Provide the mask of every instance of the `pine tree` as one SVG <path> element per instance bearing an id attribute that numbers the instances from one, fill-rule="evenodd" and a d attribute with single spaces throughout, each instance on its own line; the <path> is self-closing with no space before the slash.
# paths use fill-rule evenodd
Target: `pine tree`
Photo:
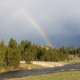
<path id="1" fill-rule="evenodd" d="M 9 42 L 6 54 L 7 62 L 8 67 L 15 68 L 19 67 L 20 61 L 20 57 L 21 59 L 20 55 L 20 51 L 17 45 L 17 44 L 16 40 L 14 40 L 11 38 Z"/>
<path id="2" fill-rule="evenodd" d="M 41 60 L 41 58 L 43 54 L 43 50 L 40 44 L 39 47 L 37 50 L 37 59 L 40 60 Z"/>
<path id="3" fill-rule="evenodd" d="M 65 47 L 63 45 L 61 52 L 64 53 L 65 53 Z"/>
<path id="4" fill-rule="evenodd" d="M 74 46 L 72 44 L 71 48 L 72 52 L 72 55 L 74 55 Z"/>
<path id="5" fill-rule="evenodd" d="M 33 54 L 34 61 L 35 60 L 37 60 L 37 48 L 35 44 L 33 44 L 31 51 Z"/>
<path id="6" fill-rule="evenodd" d="M 13 48 L 11 49 L 17 48 L 17 44 L 18 45 L 16 41 L 16 39 L 15 41 L 12 37 L 9 42 L 8 47 Z"/>
<path id="7" fill-rule="evenodd" d="M 25 55 L 24 46 L 24 41 L 22 40 L 19 46 L 21 56 L 21 60 L 24 60 Z"/>
<path id="8" fill-rule="evenodd" d="M 68 62 L 69 60 L 69 50 L 67 46 L 66 51 L 66 56 Z"/>
<path id="9" fill-rule="evenodd" d="M 29 63 L 31 63 L 29 62 L 34 60 L 33 55 L 33 54 L 29 49 L 27 53 L 25 53 L 25 61 Z"/>
<path id="10" fill-rule="evenodd" d="M 6 47 L 4 43 L 3 38 L 2 41 L 0 43 L 0 70 L 2 68 L 6 68 L 7 66 L 6 55 L 5 57 L 6 51 Z"/>
<path id="11" fill-rule="evenodd" d="M 79 46 L 78 50 L 79 58 L 80 56 L 80 48 Z"/>
<path id="12" fill-rule="evenodd" d="M 43 50 L 43 54 L 41 56 L 41 60 L 43 61 L 47 61 L 47 58 L 48 56 L 46 48 L 44 46 Z"/>
<path id="13" fill-rule="evenodd" d="M 5 59 L 5 54 L 4 53 L 0 51 L 0 69 L 3 68 L 7 67 L 7 65 Z"/>

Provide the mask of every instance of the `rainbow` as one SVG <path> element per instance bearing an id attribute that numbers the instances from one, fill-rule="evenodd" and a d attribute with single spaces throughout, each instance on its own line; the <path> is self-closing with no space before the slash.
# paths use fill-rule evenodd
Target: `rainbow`
<path id="1" fill-rule="evenodd" d="M 52 43 L 51 42 L 45 33 L 35 20 L 29 15 L 26 11 L 15 2 L 15 4 L 23 15 L 25 16 L 27 20 L 31 23 L 34 28 L 35 26 L 35 28 L 40 34 L 43 38 L 44 40 L 47 44 L 48 45 L 53 47 Z"/>

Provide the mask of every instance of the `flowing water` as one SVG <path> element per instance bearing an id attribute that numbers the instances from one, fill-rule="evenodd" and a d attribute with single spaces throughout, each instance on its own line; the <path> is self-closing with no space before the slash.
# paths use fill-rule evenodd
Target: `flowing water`
<path id="1" fill-rule="evenodd" d="M 47 74 L 52 73 L 66 72 L 69 71 L 75 71 L 80 70 L 80 63 L 75 63 L 73 64 L 68 64 L 64 66 L 60 67 L 49 68 L 43 69 L 30 70 L 26 70 L 14 71 L 8 72 L 1 74 L 0 75 L 0 80 L 3 80 L 13 78 L 17 78 L 30 76 L 39 75 Z"/>

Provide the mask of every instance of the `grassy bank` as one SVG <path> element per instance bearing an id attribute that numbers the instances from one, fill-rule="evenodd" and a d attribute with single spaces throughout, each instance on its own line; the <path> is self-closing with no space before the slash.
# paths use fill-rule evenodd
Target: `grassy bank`
<path id="1" fill-rule="evenodd" d="M 35 69 L 40 69 L 44 68 L 48 68 L 50 67 L 46 67 L 34 64 L 29 64 L 24 63 L 20 64 L 19 68 L 15 70 L 22 70 Z M 75 58 L 71 60 L 68 61 L 70 62 L 64 61 L 62 61 L 63 64 L 67 63 L 66 64 L 76 63 L 80 62 L 80 59 L 76 58 Z M 2 73 L 10 71 L 14 71 L 14 69 L 2 69 L 1 71 L 0 69 L 0 73 Z M 52 64 L 53 64 L 53 63 L 52 62 Z"/>
<path id="2" fill-rule="evenodd" d="M 25 64 L 20 64 L 19 68 L 15 69 L 10 69 L 12 68 L 6 69 L 1 69 L 0 72 L 1 73 L 12 71 L 21 70 L 25 70 L 34 69 L 38 69 L 49 68 L 47 67 L 41 66 L 39 65 L 29 64 L 23 63 Z"/>
<path id="3" fill-rule="evenodd" d="M 74 58 L 70 60 L 67 62 L 67 60 L 63 61 L 62 62 L 70 64 L 73 63 L 79 63 L 80 61 L 80 57 L 76 58 Z"/>
<path id="4" fill-rule="evenodd" d="M 5 69 L 1 69 L 0 72 L 0 74 L 6 72 L 7 72 L 9 71 Z"/>
<path id="5" fill-rule="evenodd" d="M 74 63 L 79 63 L 80 61 L 80 60 L 78 60 L 74 59 L 76 60 L 71 60 L 68 62 L 69 64 Z"/>
<path id="6" fill-rule="evenodd" d="M 61 73 L 49 74 L 36 76 L 28 77 L 19 78 L 11 79 L 8 80 L 80 80 L 80 71 L 75 71 L 71 72 L 67 72 Z"/>
<path id="7" fill-rule="evenodd" d="M 19 69 L 22 70 L 34 69 L 38 69 L 49 68 L 47 67 L 42 66 L 33 64 L 28 64 L 24 63 L 26 64 L 20 64 Z"/>

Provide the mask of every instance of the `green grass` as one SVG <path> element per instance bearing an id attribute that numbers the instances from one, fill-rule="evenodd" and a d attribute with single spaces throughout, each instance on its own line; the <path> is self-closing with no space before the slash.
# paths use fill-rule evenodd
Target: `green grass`
<path id="1" fill-rule="evenodd" d="M 79 63 L 80 61 L 80 60 L 71 60 L 68 62 L 69 64 L 74 63 Z"/>
<path id="2" fill-rule="evenodd" d="M 67 62 L 67 60 L 61 61 L 64 63 L 70 64 L 73 63 L 80 63 L 80 57 L 76 58 L 75 56 L 74 58 L 70 60 Z"/>
<path id="3" fill-rule="evenodd" d="M 36 76 L 28 77 L 19 78 L 11 79 L 8 80 L 80 80 L 80 71 L 75 71 L 71 72 L 67 72 L 61 73 L 49 74 Z"/>

